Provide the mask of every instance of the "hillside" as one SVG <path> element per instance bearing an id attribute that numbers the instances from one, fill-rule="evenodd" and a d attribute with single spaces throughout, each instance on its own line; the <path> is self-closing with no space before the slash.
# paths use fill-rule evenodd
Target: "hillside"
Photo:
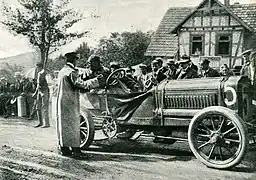
<path id="1" fill-rule="evenodd" d="M 28 53 L 23 53 L 18 55 L 4 58 L 0 58 L 0 69 L 5 68 L 5 64 L 7 63 L 11 65 L 15 65 L 22 66 L 26 69 L 28 69 L 34 66 L 34 64 L 38 61 L 39 57 L 36 52 L 26 52 Z"/>

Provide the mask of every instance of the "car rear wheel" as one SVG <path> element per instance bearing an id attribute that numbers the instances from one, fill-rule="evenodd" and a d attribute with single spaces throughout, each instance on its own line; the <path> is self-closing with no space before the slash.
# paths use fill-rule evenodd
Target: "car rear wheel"
<path id="1" fill-rule="evenodd" d="M 95 131 L 94 123 L 93 122 L 92 118 L 89 117 L 84 115 L 80 115 L 80 139 L 81 143 L 80 144 L 80 148 L 85 149 L 86 149 L 90 146 L 94 139 Z"/>
<path id="2" fill-rule="evenodd" d="M 194 117 L 190 123 L 188 133 L 188 137 L 189 145 L 192 151 L 197 158 L 208 167 L 223 169 L 230 168 L 240 163 L 245 155 L 247 146 L 248 145 L 247 130 L 245 125 L 242 119 L 234 112 L 224 107 L 218 107 L 214 106 L 214 107 L 205 108 L 197 114 Z"/>

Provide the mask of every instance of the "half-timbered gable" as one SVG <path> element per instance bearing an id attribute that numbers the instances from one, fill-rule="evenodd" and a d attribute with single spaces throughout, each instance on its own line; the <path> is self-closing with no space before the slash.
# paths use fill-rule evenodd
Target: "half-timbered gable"
<path id="1" fill-rule="evenodd" d="M 168 46 L 176 50 L 171 53 L 173 54 L 167 53 L 171 56 L 176 54 L 181 55 L 186 54 L 190 56 L 194 63 L 198 63 L 201 56 L 221 56 L 221 64 L 226 63 L 231 67 L 242 64 L 241 58 L 239 56 L 243 50 L 254 47 L 256 47 L 256 4 L 244 5 L 238 4 L 230 5 L 228 0 L 225 0 L 225 5 L 217 0 L 205 0 L 195 8 L 191 8 L 184 15 L 175 21 L 180 20 L 180 22 L 174 27 L 169 27 L 166 33 L 169 37 L 176 36 L 177 38 L 177 42 Z M 154 48 L 154 52 L 158 52 L 159 49 L 161 54 L 152 53 L 152 47 L 157 47 L 157 42 L 153 40 L 150 44 L 146 53 L 147 56 L 158 56 L 167 57 L 164 53 L 163 49 Z M 158 28 L 153 39 L 158 39 L 159 28 Z M 168 15 L 165 15 L 163 20 L 167 21 Z"/>

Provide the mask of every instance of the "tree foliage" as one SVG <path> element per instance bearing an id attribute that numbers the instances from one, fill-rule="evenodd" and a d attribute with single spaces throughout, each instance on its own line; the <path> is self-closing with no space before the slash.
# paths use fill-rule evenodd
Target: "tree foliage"
<path id="1" fill-rule="evenodd" d="M 87 43 L 84 42 L 74 51 L 79 54 L 80 57 L 77 63 L 77 66 L 80 67 L 85 67 L 87 60 L 91 54 L 92 55 L 94 52 L 94 50 L 93 49 L 89 47 Z"/>
<path id="2" fill-rule="evenodd" d="M 3 14 L 6 18 L 0 22 L 9 28 L 8 29 L 14 33 L 20 34 L 26 36 L 31 44 L 35 47 L 39 49 L 42 63 L 45 65 L 47 64 L 49 54 L 54 51 L 58 50 L 59 47 L 64 45 L 77 38 L 84 36 L 88 31 L 77 33 L 78 32 L 72 33 L 68 32 L 68 29 L 78 22 L 83 18 L 81 14 L 77 13 L 75 10 L 68 8 L 69 0 L 61 0 L 57 5 L 54 0 L 18 0 L 20 7 L 18 8 L 14 8 L 9 6 L 3 2 Z"/>
<path id="3" fill-rule="evenodd" d="M 148 46 L 149 45 L 152 34 L 152 32 L 144 33 L 140 31 L 136 31 L 138 32 L 134 32 L 112 33 L 110 37 L 108 38 L 102 38 L 99 43 L 98 50 L 97 48 L 96 54 L 100 55 L 104 64 L 107 65 L 112 61 L 116 61 L 120 62 L 121 65 L 126 66 L 130 66 L 138 64 L 143 62 L 146 63 L 149 61 L 144 55 Z"/>
<path id="4" fill-rule="evenodd" d="M 133 33 L 129 32 L 118 33 L 116 32 L 112 33 L 110 37 L 101 38 L 98 46 L 96 51 L 89 47 L 87 43 L 84 42 L 74 51 L 80 54 L 80 58 L 77 63 L 77 67 L 85 67 L 87 60 L 91 54 L 96 54 L 100 56 L 104 65 L 108 68 L 110 61 L 117 61 L 124 67 L 132 66 L 137 64 L 142 63 L 150 64 L 150 59 L 144 56 L 144 54 L 150 42 L 150 39 L 152 35 L 152 32 L 145 33 L 138 31 Z M 53 70 L 60 70 L 65 63 L 65 59 L 63 55 L 60 56 L 51 61 L 48 67 Z"/>
<path id="5" fill-rule="evenodd" d="M 78 53 L 80 57 L 78 61 L 77 62 L 77 66 L 80 67 L 85 67 L 86 65 L 87 60 L 89 57 L 89 56 L 93 54 L 93 52 L 92 48 L 89 47 L 87 43 L 84 42 L 74 51 Z M 65 57 L 62 55 L 61 55 L 56 58 L 52 60 L 53 59 L 50 59 L 49 64 L 49 69 L 53 71 L 55 70 L 59 70 L 64 66 L 65 62 Z"/>

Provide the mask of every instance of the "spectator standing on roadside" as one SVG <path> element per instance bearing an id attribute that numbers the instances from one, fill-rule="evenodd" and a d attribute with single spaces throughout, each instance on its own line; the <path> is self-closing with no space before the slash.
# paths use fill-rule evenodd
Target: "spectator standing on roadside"
<path id="1" fill-rule="evenodd" d="M 50 127 L 49 118 L 49 89 L 48 84 L 46 78 L 46 74 L 47 74 L 44 68 L 43 69 L 43 64 L 40 62 L 36 64 L 36 67 L 38 71 L 37 80 L 37 86 L 35 91 L 32 97 L 34 97 L 36 96 L 37 101 L 36 108 L 37 112 L 37 116 L 39 123 L 33 127 L 35 127 L 35 128 L 39 127 L 46 128 Z"/>
<path id="2" fill-rule="evenodd" d="M 7 103 L 10 97 L 9 94 L 10 88 L 10 84 L 5 77 L 2 77 L 0 80 L 0 97 L 1 107 L 1 111 L 5 118 L 9 117 L 8 116 L 7 107 Z"/>

